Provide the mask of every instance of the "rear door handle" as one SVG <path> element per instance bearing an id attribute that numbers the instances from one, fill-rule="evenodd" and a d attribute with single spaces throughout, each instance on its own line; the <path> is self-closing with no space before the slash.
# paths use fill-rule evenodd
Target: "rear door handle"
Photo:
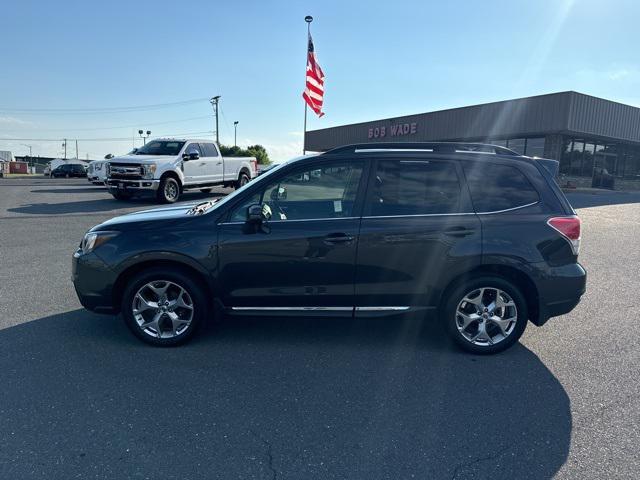
<path id="1" fill-rule="evenodd" d="M 354 237 L 345 233 L 339 232 L 341 233 L 333 233 L 326 236 L 324 240 L 325 243 L 330 244 L 349 243 L 353 241 Z"/>
<path id="2" fill-rule="evenodd" d="M 457 226 L 455 227 L 451 227 L 444 230 L 444 234 L 455 237 L 462 237 L 470 235 L 474 233 L 474 230 L 468 228 L 463 226 Z"/>

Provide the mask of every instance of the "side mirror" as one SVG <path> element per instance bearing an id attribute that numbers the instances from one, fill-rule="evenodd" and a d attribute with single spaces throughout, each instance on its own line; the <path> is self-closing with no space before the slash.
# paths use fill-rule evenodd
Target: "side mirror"
<path id="1" fill-rule="evenodd" d="M 105 155 L 104 159 L 108 160 L 113 158 L 114 156 L 114 155 L 110 153 L 106 155 Z"/>
<path id="2" fill-rule="evenodd" d="M 263 209 L 262 205 L 258 204 L 252 204 L 247 207 L 247 214 L 246 219 L 247 223 L 251 223 L 256 224 L 262 223 L 264 219 L 263 213 Z"/>
<path id="3" fill-rule="evenodd" d="M 194 152 L 190 153 L 184 153 L 182 156 L 183 160 L 187 161 L 191 160 L 195 160 L 199 159 L 199 155 L 197 152 Z"/>

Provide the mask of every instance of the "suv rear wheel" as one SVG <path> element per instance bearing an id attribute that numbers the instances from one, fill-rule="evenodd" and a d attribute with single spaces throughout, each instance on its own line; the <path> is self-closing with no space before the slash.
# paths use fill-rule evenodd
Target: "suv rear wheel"
<path id="1" fill-rule="evenodd" d="M 443 313 L 446 328 L 450 336 L 462 349 L 475 354 L 489 354 L 503 351 L 518 341 L 526 327 L 528 316 L 526 301 L 518 288 L 510 282 L 497 276 L 481 276 L 461 283 L 451 291 L 445 302 Z"/>
<path id="2" fill-rule="evenodd" d="M 179 270 L 175 269 L 159 269 L 155 268 L 139 273 L 129 283 L 122 298 L 121 311 L 126 324 L 137 337 L 147 343 L 157 346 L 172 346 L 184 343 L 190 339 L 202 323 L 207 314 L 207 303 L 201 288 L 188 276 Z"/>
<path id="3" fill-rule="evenodd" d="M 170 176 L 165 176 L 161 181 L 158 189 L 156 194 L 157 200 L 163 203 L 173 203 L 177 201 L 180 195 L 180 186 L 177 180 Z"/>

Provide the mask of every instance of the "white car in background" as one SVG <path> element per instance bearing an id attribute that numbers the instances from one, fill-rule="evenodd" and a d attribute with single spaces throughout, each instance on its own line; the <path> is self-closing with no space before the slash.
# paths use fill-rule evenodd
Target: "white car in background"
<path id="1" fill-rule="evenodd" d="M 147 142 L 144 146 L 126 155 L 112 158 L 107 162 L 107 178 L 106 183 L 110 193 L 117 199 L 124 200 L 146 192 L 153 194 L 160 203 L 172 203 L 178 200 L 184 190 L 197 189 L 206 193 L 210 192 L 213 186 L 219 186 L 240 188 L 257 176 L 257 161 L 255 157 L 223 157 L 216 143 L 211 140 L 163 138 Z"/>
<path id="2" fill-rule="evenodd" d="M 106 172 L 106 168 L 107 160 L 97 160 L 89 163 L 87 171 L 87 177 L 89 182 L 95 185 L 105 185 L 107 177 Z"/>

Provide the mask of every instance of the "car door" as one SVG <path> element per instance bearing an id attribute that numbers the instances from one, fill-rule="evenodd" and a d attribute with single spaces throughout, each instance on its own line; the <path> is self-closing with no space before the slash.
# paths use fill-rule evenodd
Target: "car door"
<path id="1" fill-rule="evenodd" d="M 356 252 L 366 170 L 364 161 L 333 161 L 318 161 L 279 172 L 250 190 L 230 211 L 229 215 L 219 227 L 219 280 L 223 303 L 236 311 L 262 312 L 266 311 L 297 312 L 304 310 L 351 316 L 353 309 L 354 280 Z M 271 211 L 271 219 L 258 226 L 245 222 L 247 206 L 256 203 L 261 204 L 264 211 Z"/>
<path id="2" fill-rule="evenodd" d="M 223 158 L 219 154 L 214 144 L 212 143 L 201 143 L 200 146 L 206 161 L 206 170 L 207 178 L 208 182 L 223 183 Z"/>
<path id="3" fill-rule="evenodd" d="M 185 183 L 203 183 L 207 181 L 207 177 L 206 168 L 207 162 L 203 155 L 198 143 L 192 142 L 185 147 L 184 153 L 188 155 L 197 154 L 198 158 L 194 158 L 187 160 L 183 160 L 183 170 L 185 177 Z"/>
<path id="4" fill-rule="evenodd" d="M 480 264 L 481 252 L 481 224 L 471 205 L 462 172 L 458 162 L 435 159 L 423 160 L 404 157 L 377 160 L 370 183 L 360 231 L 355 286 L 356 313 L 370 311 L 399 310 L 433 307 L 442 289 L 450 279 Z"/>

